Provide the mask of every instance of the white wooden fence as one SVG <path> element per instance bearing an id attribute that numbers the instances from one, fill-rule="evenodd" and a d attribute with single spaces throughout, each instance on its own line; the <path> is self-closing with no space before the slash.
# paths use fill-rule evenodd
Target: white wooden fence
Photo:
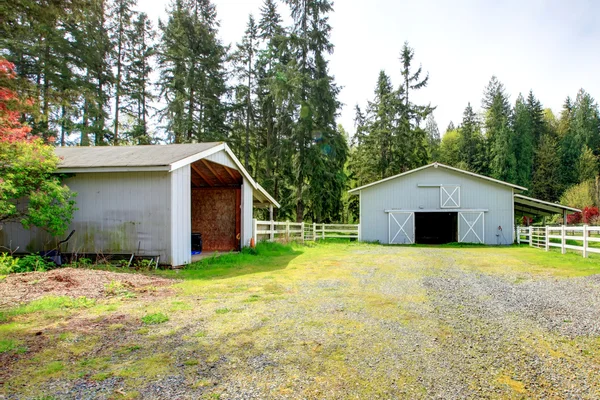
<path id="1" fill-rule="evenodd" d="M 592 226 L 585 225 L 581 226 L 560 226 L 530 227 L 519 226 L 516 233 L 517 243 L 527 243 L 533 247 L 544 248 L 547 252 L 552 247 L 560 248 L 562 253 L 565 254 L 567 249 L 569 249 L 582 252 L 583 257 L 588 257 L 589 253 L 596 253 L 600 254 L 600 226 Z"/>
<path id="2" fill-rule="evenodd" d="M 256 243 L 263 241 L 288 241 L 290 240 L 313 241 L 321 239 L 339 238 L 350 239 L 359 239 L 359 225 L 355 224 L 329 224 L 303 223 L 268 221 L 260 221 L 253 219 L 253 236 Z"/>

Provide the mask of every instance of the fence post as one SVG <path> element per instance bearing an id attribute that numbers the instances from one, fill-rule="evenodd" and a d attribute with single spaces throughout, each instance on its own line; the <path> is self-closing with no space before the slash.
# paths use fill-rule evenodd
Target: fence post
<path id="1" fill-rule="evenodd" d="M 588 250 L 587 252 L 588 246 L 588 225 L 586 224 L 584 225 L 583 226 L 583 257 L 586 258 L 588 257 Z"/>
<path id="2" fill-rule="evenodd" d="M 253 219 L 253 229 L 252 236 L 254 239 L 254 243 L 256 246 L 258 238 L 257 235 L 257 220 L 255 219 Z"/>
<path id="3" fill-rule="evenodd" d="M 566 254 L 566 227 L 567 226 L 563 225 L 561 227 L 561 252 L 562 254 Z"/>
<path id="4" fill-rule="evenodd" d="M 549 228 L 547 225 L 545 228 L 545 251 L 549 251 Z"/>
<path id="5" fill-rule="evenodd" d="M 313 222 L 313 231 L 312 240 L 316 242 L 316 224 L 317 223 Z"/>
<path id="6" fill-rule="evenodd" d="M 529 244 L 532 248 L 533 246 L 533 228 L 534 227 L 530 226 L 528 228 L 529 242 Z"/>
<path id="7" fill-rule="evenodd" d="M 270 241 L 273 242 L 274 242 L 275 238 L 275 225 L 273 220 L 271 218 L 270 225 Z"/>
<path id="8" fill-rule="evenodd" d="M 361 240 L 361 225 L 359 222 L 357 229 L 358 227 L 357 237 L 357 241 L 360 242 Z"/>
<path id="9" fill-rule="evenodd" d="M 520 227 L 518 226 L 516 226 L 516 238 L 517 244 L 520 244 Z"/>
<path id="10" fill-rule="evenodd" d="M 289 241 L 289 221 L 286 221 L 286 225 L 285 232 L 286 241 Z"/>
<path id="11" fill-rule="evenodd" d="M 323 223 L 321 224 L 322 230 L 322 238 L 324 241 L 325 237 L 325 224 Z"/>
<path id="12" fill-rule="evenodd" d="M 305 225 L 304 220 L 301 224 L 301 232 L 302 242 L 304 242 L 305 241 L 304 236 Z"/>

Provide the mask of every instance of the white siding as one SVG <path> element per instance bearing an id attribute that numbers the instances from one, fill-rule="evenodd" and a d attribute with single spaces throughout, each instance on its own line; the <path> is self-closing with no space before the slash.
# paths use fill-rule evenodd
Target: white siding
<path id="1" fill-rule="evenodd" d="M 160 255 L 162 262 L 170 262 L 171 255 L 169 235 L 170 219 L 170 203 L 169 188 L 170 176 L 168 172 L 125 172 L 121 173 L 80 173 L 64 181 L 77 195 L 76 200 L 78 209 L 74 214 L 73 220 L 65 236 L 73 229 L 77 231 L 63 248 L 63 252 L 114 253 L 138 253 L 144 255 Z M 18 242 L 20 250 L 39 251 L 46 246 L 38 239 L 44 236 L 37 228 L 29 233 L 14 225 L 0 235 L 2 245 Z"/>
<path id="2" fill-rule="evenodd" d="M 233 160 L 231 158 L 225 151 L 220 151 L 216 153 L 215 153 L 204 158 L 205 159 L 216 163 L 221 164 L 233 169 L 238 170 L 238 168 L 235 164 Z"/>
<path id="3" fill-rule="evenodd" d="M 170 264 L 177 266 L 187 264 L 191 262 L 191 185 L 190 166 L 189 164 L 171 172 L 170 191 L 171 217 L 170 225 L 171 251 Z"/>
<path id="4" fill-rule="evenodd" d="M 242 210 L 241 214 L 242 216 L 241 225 L 242 235 L 241 247 L 246 247 L 250 246 L 250 242 L 253 232 L 252 234 L 253 225 L 252 227 L 253 211 L 253 191 L 254 189 L 249 181 L 245 177 L 243 183 L 241 190 L 242 190 Z"/>
<path id="5" fill-rule="evenodd" d="M 485 243 L 490 244 L 512 244 L 513 210 L 513 192 L 512 188 L 467 175 L 441 168 L 430 168 L 384 182 L 361 190 L 360 218 L 361 228 L 361 241 L 378 241 L 382 243 L 388 243 L 388 216 L 385 210 L 395 209 L 402 210 L 440 210 L 440 187 L 418 187 L 419 184 L 432 185 L 460 185 L 460 207 L 443 211 L 459 211 L 467 209 L 489 209 L 485 214 Z M 501 232 L 498 227 L 502 228 Z"/>

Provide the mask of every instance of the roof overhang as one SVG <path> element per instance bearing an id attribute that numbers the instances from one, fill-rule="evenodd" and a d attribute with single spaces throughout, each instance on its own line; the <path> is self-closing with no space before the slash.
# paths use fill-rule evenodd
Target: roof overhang
<path id="1" fill-rule="evenodd" d="M 356 195 L 362 190 L 375 185 L 398 178 L 423 170 L 430 168 L 439 168 L 439 167 L 456 172 L 471 176 L 488 181 L 501 185 L 510 187 L 516 190 L 523 191 L 527 191 L 527 188 L 502 181 L 482 175 L 460 169 L 442 164 L 436 162 L 436 163 L 429 164 L 415 169 L 404 172 L 400 174 L 396 175 L 353 189 L 349 190 L 348 193 Z"/>
<path id="2" fill-rule="evenodd" d="M 544 216 L 548 216 L 558 214 L 562 214 L 566 212 L 581 212 L 581 210 L 556 203 L 549 202 L 533 198 L 519 194 L 514 194 L 514 207 L 515 213 L 530 214 Z"/>

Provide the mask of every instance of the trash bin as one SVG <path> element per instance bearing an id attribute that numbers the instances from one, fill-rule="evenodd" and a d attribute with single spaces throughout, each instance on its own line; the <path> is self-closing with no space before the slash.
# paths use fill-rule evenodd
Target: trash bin
<path id="1" fill-rule="evenodd" d="M 194 252 L 201 252 L 202 250 L 202 237 L 201 233 L 192 233 L 191 236 L 191 250 Z"/>

